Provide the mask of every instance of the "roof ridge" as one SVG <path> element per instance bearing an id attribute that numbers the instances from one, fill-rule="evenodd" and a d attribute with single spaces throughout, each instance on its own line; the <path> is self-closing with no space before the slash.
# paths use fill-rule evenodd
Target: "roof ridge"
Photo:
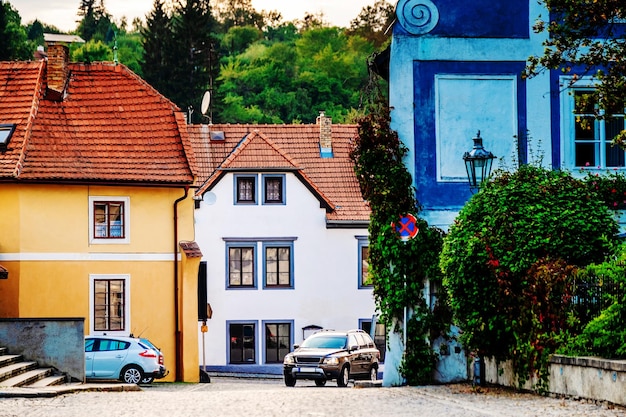
<path id="1" fill-rule="evenodd" d="M 20 151 L 13 173 L 14 178 L 18 178 L 24 166 L 24 163 L 32 131 L 33 123 L 36 118 L 43 92 L 44 86 L 44 76 L 46 65 L 46 61 L 42 60 L 39 63 L 36 86 L 33 94 L 31 108 L 27 120 L 28 120 L 24 129 L 24 134 Z"/>

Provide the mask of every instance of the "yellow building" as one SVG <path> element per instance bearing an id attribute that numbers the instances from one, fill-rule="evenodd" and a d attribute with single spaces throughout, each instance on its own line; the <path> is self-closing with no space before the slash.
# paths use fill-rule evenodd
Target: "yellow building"
<path id="1" fill-rule="evenodd" d="M 147 337 L 162 349 L 169 374 L 164 380 L 196 382 L 199 378 L 197 322 L 197 276 L 201 253 L 193 241 L 193 191 L 195 164 L 183 115 L 178 108 L 123 65 L 110 63 L 77 64 L 68 62 L 68 35 L 47 36 L 47 58 L 32 62 L 0 62 L 0 318 L 85 317 L 85 332 L 92 334 L 131 335 Z"/>

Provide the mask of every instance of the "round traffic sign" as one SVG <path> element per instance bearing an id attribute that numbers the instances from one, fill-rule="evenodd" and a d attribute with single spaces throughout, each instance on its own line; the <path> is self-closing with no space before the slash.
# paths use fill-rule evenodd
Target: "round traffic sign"
<path id="1" fill-rule="evenodd" d="M 417 224 L 417 220 L 415 216 L 409 213 L 410 214 L 401 215 L 398 223 L 392 223 L 392 226 L 399 235 L 402 240 L 406 241 L 415 237 L 419 231 Z"/>

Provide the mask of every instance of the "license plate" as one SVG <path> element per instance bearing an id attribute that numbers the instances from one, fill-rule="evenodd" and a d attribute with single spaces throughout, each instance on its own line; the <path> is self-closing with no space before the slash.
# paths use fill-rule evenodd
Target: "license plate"
<path id="1" fill-rule="evenodd" d="M 314 373 L 316 372 L 316 368 L 310 367 L 303 367 L 299 368 L 299 371 L 305 373 Z"/>

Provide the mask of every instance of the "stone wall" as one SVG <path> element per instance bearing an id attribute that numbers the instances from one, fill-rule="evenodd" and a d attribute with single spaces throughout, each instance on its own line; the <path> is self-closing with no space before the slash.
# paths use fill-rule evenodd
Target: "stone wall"
<path id="1" fill-rule="evenodd" d="M 571 397 L 591 399 L 626 406 L 626 360 L 612 360 L 590 357 L 573 357 L 554 355 L 551 360 L 550 368 L 549 393 Z M 517 379 L 512 370 L 510 362 L 497 362 L 492 359 L 485 359 L 485 382 L 492 384 L 518 388 Z M 531 379 L 522 388 L 531 390 L 537 379 Z"/>
<path id="2" fill-rule="evenodd" d="M 0 346 L 8 348 L 9 354 L 16 355 L 23 355 L 24 360 L 37 362 L 40 367 L 54 367 L 59 371 L 67 374 L 72 380 L 85 381 L 84 328 L 84 318 L 16 318 L 14 319 L 0 319 Z"/>

